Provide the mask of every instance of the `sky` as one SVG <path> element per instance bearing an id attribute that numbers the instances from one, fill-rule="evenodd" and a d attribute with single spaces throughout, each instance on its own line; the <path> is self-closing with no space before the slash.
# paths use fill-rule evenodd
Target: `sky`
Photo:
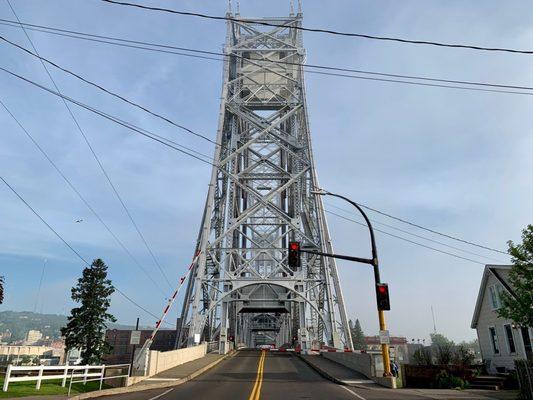
<path id="1" fill-rule="evenodd" d="M 369 206 L 466 240 L 506 251 L 508 240 L 520 240 L 520 232 L 533 218 L 532 96 L 437 88 L 306 74 L 307 102 L 317 171 L 322 186 Z M 140 305 L 159 316 L 170 290 L 110 188 L 61 100 L 0 71 L 0 98 L 149 273 L 154 285 L 126 254 L 43 157 L 13 119 L 0 107 L 0 173 L 64 239 L 88 261 L 100 256 L 108 265 L 112 282 Z M 73 105 L 76 118 L 170 280 L 175 283 L 190 264 L 210 177 L 209 166 L 137 135 Z M 436 330 L 458 342 L 476 337 L 470 325 L 484 264 L 508 263 L 507 256 L 458 243 L 371 213 L 372 219 L 473 253 L 462 252 L 376 224 L 381 229 L 476 261 L 467 261 L 377 233 L 382 281 L 389 283 L 392 309 L 386 316 L 391 334 L 425 339 L 435 329 L 430 308 L 434 309 Z M 213 139 L 216 135 L 222 79 L 221 62 L 119 47 L 27 31 L 41 55 Z M 376 35 L 531 50 L 533 26 L 528 2 L 447 2 L 335 0 L 331 1 L 303 0 L 304 26 Z M 395 43 L 309 33 L 304 34 L 307 62 L 388 73 L 533 86 L 533 56 Z M 6 298 L 0 309 L 67 313 L 73 305 L 69 292 L 85 265 L 0 181 L 0 274 L 6 278 Z M 90 0 L 11 0 L 21 21 L 79 31 L 220 52 L 226 37 L 223 22 L 137 10 Z M 63 93 L 210 155 L 214 147 L 54 69 L 49 69 Z M 372 270 L 363 265 L 339 261 L 338 267 L 349 318 L 359 318 L 366 334 L 378 333 Z M 366 229 L 329 214 L 328 219 L 337 252 L 368 257 L 370 247 Z M 51 82 L 37 59 L 1 42 L 0 65 L 49 87 Z M 219 15 L 227 11 L 227 1 L 145 0 L 144 4 Z M 247 17 L 288 15 L 289 1 L 241 0 L 241 14 Z M 155 319 L 114 293 L 111 310 L 120 323 L 133 324 L 139 316 L 143 325 L 153 324 Z M 0 24 L 0 35 L 25 47 L 31 47 L 22 30 Z M 327 209 L 357 219 L 346 204 L 326 198 Z M 15 19 L 5 0 L 0 0 L 0 19 Z M 45 262 L 42 290 L 37 290 Z M 171 311 L 174 319 L 180 304 Z"/>

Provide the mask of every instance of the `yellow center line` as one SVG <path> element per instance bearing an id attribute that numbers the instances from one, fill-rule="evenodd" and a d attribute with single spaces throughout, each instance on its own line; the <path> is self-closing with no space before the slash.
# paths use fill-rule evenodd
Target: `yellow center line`
<path id="1" fill-rule="evenodd" d="M 266 357 L 266 351 L 263 350 L 261 353 L 261 357 L 260 357 L 258 365 L 257 374 L 254 386 L 251 393 L 249 397 L 249 400 L 259 400 L 260 392 L 262 384 L 263 374 L 264 365 L 264 361 Z"/>
<path id="2" fill-rule="evenodd" d="M 260 394 L 263 381 L 263 377 L 264 365 L 266 357 L 266 351 L 263 352 L 264 356 L 261 365 L 261 367 L 259 381 L 256 393 L 255 394 L 255 399 L 253 400 L 259 400 L 260 398 Z"/>

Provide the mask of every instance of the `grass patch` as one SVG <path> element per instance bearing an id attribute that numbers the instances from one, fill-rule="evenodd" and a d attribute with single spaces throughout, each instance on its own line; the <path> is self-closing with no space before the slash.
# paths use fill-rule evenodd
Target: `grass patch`
<path id="1" fill-rule="evenodd" d="M 61 387 L 62 380 L 54 380 L 42 381 L 40 390 L 35 390 L 36 381 L 18 382 L 10 383 L 7 393 L 2 391 L 1 390 L 5 378 L 1 377 L 0 378 L 0 398 L 8 398 L 32 396 L 59 395 L 67 396 L 69 383 L 67 379 L 66 387 Z M 100 381 L 92 381 L 94 382 L 89 382 L 85 385 L 82 383 L 76 383 L 72 385 L 71 395 L 97 390 L 99 389 Z M 103 389 L 109 387 L 104 384 Z"/>

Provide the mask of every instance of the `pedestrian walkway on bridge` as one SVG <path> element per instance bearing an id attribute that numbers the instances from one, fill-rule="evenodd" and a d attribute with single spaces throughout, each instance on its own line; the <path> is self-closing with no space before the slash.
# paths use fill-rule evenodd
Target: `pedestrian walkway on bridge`
<path id="1" fill-rule="evenodd" d="M 218 361 L 225 357 L 224 355 L 220 355 L 216 353 L 210 353 L 202 357 L 185 363 L 169 369 L 141 381 L 132 386 L 137 386 L 150 385 L 156 383 L 173 382 L 180 381 L 184 379 L 196 376 L 204 372 L 211 367 Z"/>

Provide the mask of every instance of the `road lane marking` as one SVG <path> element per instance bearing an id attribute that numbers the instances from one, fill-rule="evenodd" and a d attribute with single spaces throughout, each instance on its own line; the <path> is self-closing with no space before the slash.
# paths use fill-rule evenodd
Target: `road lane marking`
<path id="1" fill-rule="evenodd" d="M 259 399 L 262 382 L 264 363 L 264 361 L 266 357 L 266 351 L 263 350 L 261 353 L 261 356 L 258 363 L 258 366 L 256 378 L 252 391 L 249 397 L 249 400 L 257 400 Z"/>
<path id="2" fill-rule="evenodd" d="M 173 390 L 175 389 L 173 388 L 170 389 L 160 394 L 149 399 L 147 400 L 155 400 L 167 394 Z"/>
<path id="3" fill-rule="evenodd" d="M 254 400 L 259 400 L 260 396 L 261 389 L 263 381 L 263 377 L 264 365 L 266 357 L 266 350 L 264 353 L 263 361 L 262 361 L 260 374 L 259 381 L 256 393 L 255 398 Z"/>
<path id="4" fill-rule="evenodd" d="M 146 381 L 176 381 L 180 379 L 174 378 L 147 378 Z"/>
<path id="5" fill-rule="evenodd" d="M 362 400 L 366 400 L 366 399 L 353 391 L 345 386 L 341 386 L 341 387 L 349 392 L 355 396 L 359 399 Z"/>

